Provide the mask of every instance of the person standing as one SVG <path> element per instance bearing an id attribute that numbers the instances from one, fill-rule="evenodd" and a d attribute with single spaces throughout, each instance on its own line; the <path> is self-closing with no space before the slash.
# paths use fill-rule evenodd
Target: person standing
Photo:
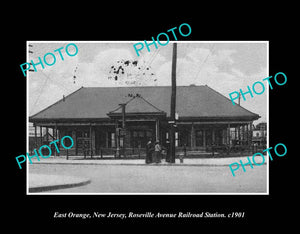
<path id="1" fill-rule="evenodd" d="M 155 163 L 160 163 L 161 161 L 161 154 L 160 156 L 161 152 L 161 147 L 158 140 L 155 142 L 154 152 L 155 158 Z"/>
<path id="2" fill-rule="evenodd" d="M 166 141 L 166 148 L 165 146 L 166 150 L 166 162 L 170 162 L 170 143 L 168 139 Z"/>
<path id="3" fill-rule="evenodd" d="M 83 144 L 83 149 L 84 159 L 85 159 L 88 153 L 88 145 L 86 141 L 84 141 Z"/>

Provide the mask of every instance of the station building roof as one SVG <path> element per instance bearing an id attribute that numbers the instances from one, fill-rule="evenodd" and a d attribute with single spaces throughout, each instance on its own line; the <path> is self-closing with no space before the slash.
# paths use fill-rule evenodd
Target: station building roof
<path id="1" fill-rule="evenodd" d="M 119 104 L 123 103 L 127 103 L 126 108 L 126 113 L 137 114 L 145 113 L 152 114 L 164 113 L 168 117 L 170 116 L 171 86 L 142 86 L 138 87 L 83 87 L 72 93 L 46 108 L 29 117 L 30 122 L 43 121 L 92 120 L 98 120 L 109 119 L 108 113 L 122 113 Z M 260 116 L 238 105 L 233 105 L 230 99 L 206 85 L 196 86 L 177 86 L 176 97 L 176 112 L 179 116 L 179 120 L 192 119 L 210 119 L 245 120 L 250 121 L 258 119 Z"/>

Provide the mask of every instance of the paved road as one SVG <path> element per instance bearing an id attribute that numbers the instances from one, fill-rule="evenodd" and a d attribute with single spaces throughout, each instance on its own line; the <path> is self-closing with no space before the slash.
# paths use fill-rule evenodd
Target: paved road
<path id="1" fill-rule="evenodd" d="M 241 170 L 235 172 L 237 176 L 233 177 L 228 166 L 163 166 L 147 165 L 143 166 L 137 165 L 83 165 L 43 164 L 30 164 L 29 173 L 77 176 L 91 179 L 91 183 L 83 186 L 49 191 L 52 193 L 267 193 L 267 165 L 256 166 L 252 168 L 247 165 L 245 173 Z"/>

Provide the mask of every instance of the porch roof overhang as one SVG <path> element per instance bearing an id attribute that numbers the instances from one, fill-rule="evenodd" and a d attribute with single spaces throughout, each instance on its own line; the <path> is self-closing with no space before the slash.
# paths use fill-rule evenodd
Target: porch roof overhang
<path id="1" fill-rule="evenodd" d="M 210 116 L 192 117 L 194 116 L 187 117 L 187 116 L 179 118 L 179 122 L 202 122 L 200 123 L 210 122 L 212 121 L 216 123 L 219 122 L 243 122 L 247 121 L 248 122 L 256 120 L 260 118 L 262 116 L 256 115 L 258 116 Z"/>
<path id="2" fill-rule="evenodd" d="M 114 124 L 116 120 L 122 120 L 122 114 L 120 113 L 111 112 L 107 114 L 108 118 L 86 118 L 82 119 L 76 118 L 35 118 L 33 119 L 29 118 L 29 121 L 37 125 L 51 126 L 60 125 L 110 125 Z M 176 122 L 179 124 L 192 124 L 190 123 L 197 124 L 245 124 L 253 121 L 261 117 L 259 115 L 255 118 L 247 116 L 231 117 L 226 116 L 210 117 L 192 117 L 194 116 L 186 117 L 180 117 Z M 146 121 L 158 119 L 167 121 L 172 119 L 167 116 L 166 112 L 132 112 L 130 113 L 126 113 L 126 121 Z"/>

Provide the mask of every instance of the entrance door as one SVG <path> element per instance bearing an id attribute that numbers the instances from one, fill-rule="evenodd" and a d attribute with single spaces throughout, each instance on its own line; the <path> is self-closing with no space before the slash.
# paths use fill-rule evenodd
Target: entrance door
<path id="1" fill-rule="evenodd" d="M 203 142 L 204 138 L 203 140 L 204 136 L 203 135 L 203 130 L 196 130 L 195 134 L 196 132 L 196 146 L 198 147 L 202 147 L 204 145 Z"/>
<path id="2" fill-rule="evenodd" d="M 215 143 L 218 145 L 222 145 L 223 141 L 223 129 L 216 129 L 215 132 Z"/>

